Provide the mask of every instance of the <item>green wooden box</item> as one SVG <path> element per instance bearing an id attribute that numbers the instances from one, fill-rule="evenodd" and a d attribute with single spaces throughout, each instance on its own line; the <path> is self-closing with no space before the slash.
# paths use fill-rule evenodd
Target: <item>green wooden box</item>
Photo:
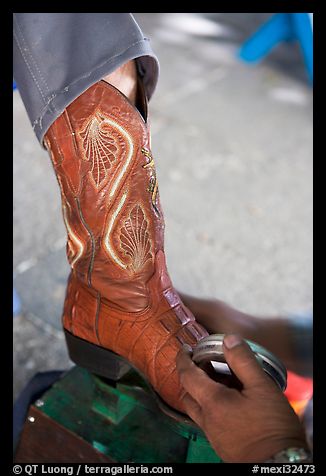
<path id="1" fill-rule="evenodd" d="M 145 383 L 136 372 L 130 371 L 118 382 L 112 382 L 98 377 L 79 367 L 73 367 L 44 394 L 34 405 L 37 410 L 80 439 L 87 443 L 110 461 L 121 462 L 150 463 L 176 463 L 180 462 L 195 463 L 199 462 L 214 463 L 222 462 L 211 447 L 201 430 L 197 426 L 180 422 L 162 412 L 152 394 Z"/>

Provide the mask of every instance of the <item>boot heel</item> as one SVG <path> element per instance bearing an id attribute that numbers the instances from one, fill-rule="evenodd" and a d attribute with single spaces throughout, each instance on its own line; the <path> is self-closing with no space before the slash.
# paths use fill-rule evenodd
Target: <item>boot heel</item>
<path id="1" fill-rule="evenodd" d="M 65 337 L 70 358 L 77 365 L 84 368 L 97 375 L 116 381 L 120 379 L 130 370 L 131 366 L 121 357 L 109 350 L 75 336 L 64 328 Z"/>

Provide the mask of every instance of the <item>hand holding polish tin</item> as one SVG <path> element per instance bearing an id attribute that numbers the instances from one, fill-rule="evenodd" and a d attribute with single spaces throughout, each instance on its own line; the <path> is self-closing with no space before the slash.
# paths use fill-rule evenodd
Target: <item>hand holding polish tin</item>
<path id="1" fill-rule="evenodd" d="M 234 382 L 234 386 L 238 386 L 239 382 L 227 363 L 223 351 L 223 344 L 224 334 L 212 334 L 199 341 L 193 350 L 192 360 L 215 380 L 219 381 L 222 379 L 227 382 L 232 386 L 232 379 Z M 245 340 L 253 352 L 258 362 L 267 375 L 269 375 L 283 392 L 286 388 L 287 378 L 287 372 L 285 367 L 281 361 L 273 354 L 263 347 L 251 341 Z"/>
<path id="2" fill-rule="evenodd" d="M 248 343 L 236 334 L 212 335 L 201 340 L 193 350 L 188 346 L 178 353 L 177 368 L 181 384 L 184 390 L 183 403 L 189 416 L 205 433 L 213 448 L 224 462 L 264 462 L 279 452 L 289 448 L 308 449 L 301 423 L 288 402 L 282 391 L 286 386 L 286 371 L 282 363 L 270 353 L 252 342 Z"/>

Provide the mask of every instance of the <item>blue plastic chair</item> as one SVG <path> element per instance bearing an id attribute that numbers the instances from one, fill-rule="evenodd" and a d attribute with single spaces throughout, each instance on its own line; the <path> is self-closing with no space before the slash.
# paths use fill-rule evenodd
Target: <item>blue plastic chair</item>
<path id="1" fill-rule="evenodd" d="M 239 57 L 246 62 L 253 63 L 260 61 L 278 44 L 283 41 L 299 41 L 306 69 L 310 83 L 313 83 L 313 13 L 278 13 L 274 15 L 255 32 L 249 39 L 244 42 L 239 51 Z"/>
<path id="2" fill-rule="evenodd" d="M 21 310 L 21 302 L 19 297 L 14 287 L 13 290 L 13 316 L 15 316 L 19 314 Z"/>

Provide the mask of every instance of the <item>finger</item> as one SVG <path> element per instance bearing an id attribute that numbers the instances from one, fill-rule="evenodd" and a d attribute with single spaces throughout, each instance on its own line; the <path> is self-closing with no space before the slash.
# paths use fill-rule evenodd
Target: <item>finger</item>
<path id="1" fill-rule="evenodd" d="M 198 426 L 202 426 L 202 413 L 200 405 L 187 393 L 186 392 L 182 400 L 186 412 L 190 417 Z"/>
<path id="2" fill-rule="evenodd" d="M 254 354 L 247 343 L 239 336 L 235 334 L 231 334 L 224 337 L 223 344 L 223 351 L 228 364 L 245 388 L 255 387 L 253 386 L 270 384 L 270 381 L 261 367 Z"/>
<path id="3" fill-rule="evenodd" d="M 224 387 L 218 383 L 209 378 L 207 374 L 192 361 L 189 351 L 181 349 L 177 357 L 177 370 L 179 374 L 180 382 L 189 395 L 201 406 L 205 404 L 208 400 L 215 398 L 217 393 L 221 392 Z"/>

